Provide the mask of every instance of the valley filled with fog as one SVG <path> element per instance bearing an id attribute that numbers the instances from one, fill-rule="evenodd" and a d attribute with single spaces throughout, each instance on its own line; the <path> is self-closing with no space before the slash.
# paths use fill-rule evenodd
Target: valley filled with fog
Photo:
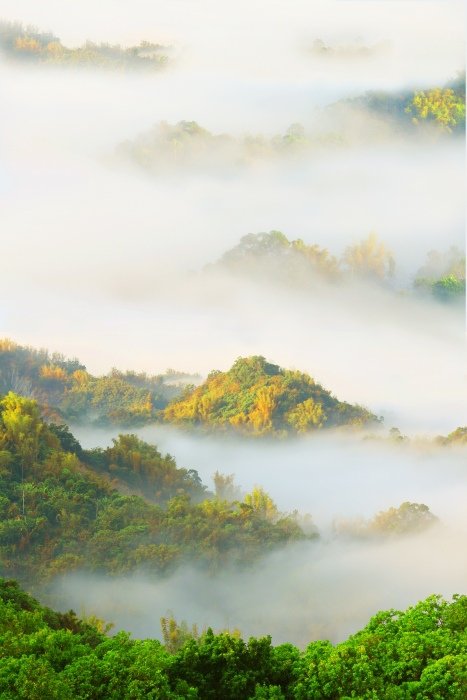
<path id="1" fill-rule="evenodd" d="M 158 583 L 141 573 L 114 580 L 77 573 L 56 581 L 53 594 L 76 609 L 99 610 L 103 616 L 139 636 L 154 636 L 160 614 L 174 613 L 179 618 L 203 626 L 207 623 L 218 629 L 239 628 L 244 636 L 271 634 L 275 643 L 290 641 L 303 647 L 309 639 L 328 638 L 337 643 L 356 631 L 375 610 L 394 607 L 399 610 L 435 590 L 447 596 L 465 587 L 467 563 L 462 553 L 467 530 L 465 511 L 465 448 L 448 451 L 428 445 L 384 444 L 377 438 L 367 441 L 353 436 L 329 435 L 284 442 L 235 441 L 192 436 L 173 429 L 148 427 L 138 430 L 142 438 L 175 456 L 180 466 L 197 469 L 204 483 L 213 488 L 212 477 L 216 471 L 235 475 L 235 483 L 246 493 L 259 483 L 275 501 L 281 511 L 312 515 L 305 527 L 317 529 L 321 539 L 289 546 L 254 563 L 251 568 L 239 571 L 230 567 L 214 576 L 193 563 Z M 423 532 L 401 536 L 375 537 L 345 537 L 340 529 L 343 523 L 368 521 L 376 514 L 405 502 L 426 503 L 440 522 Z M 73 431 L 84 446 L 107 445 L 111 440 L 109 431 L 78 428 Z"/>

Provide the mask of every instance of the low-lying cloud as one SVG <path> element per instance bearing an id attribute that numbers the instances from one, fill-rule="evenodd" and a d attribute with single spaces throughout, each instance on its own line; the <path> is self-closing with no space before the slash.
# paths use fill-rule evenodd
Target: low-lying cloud
<path id="1" fill-rule="evenodd" d="M 286 548 L 259 561 L 252 569 L 239 572 L 228 570 L 212 577 L 195 568 L 185 566 L 168 579 L 155 581 L 140 576 L 112 579 L 76 574 L 56 582 L 53 590 L 63 607 L 100 616 L 131 632 L 138 637 L 160 637 L 159 618 L 171 613 L 180 621 L 197 624 L 200 630 L 209 625 L 215 629 L 239 629 L 244 637 L 271 634 L 274 643 L 292 642 L 303 647 L 311 641 L 318 639 L 342 640 L 365 625 L 373 614 L 382 609 L 402 609 L 433 593 L 440 593 L 448 597 L 464 589 L 467 572 L 467 562 L 462 555 L 465 531 L 440 527 L 428 534 L 397 540 L 367 542 L 329 541 L 304 543 Z"/>

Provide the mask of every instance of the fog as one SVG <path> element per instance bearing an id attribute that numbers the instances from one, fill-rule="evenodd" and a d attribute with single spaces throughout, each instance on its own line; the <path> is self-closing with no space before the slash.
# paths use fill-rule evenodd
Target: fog
<path id="1" fill-rule="evenodd" d="M 69 47 L 88 40 L 134 45 L 146 40 L 173 46 L 168 67 L 153 74 L 16 63 L 0 59 L 2 94 L 0 175 L 2 258 L 0 281 L 0 332 L 16 341 L 78 357 L 92 373 L 106 373 L 113 367 L 158 373 L 170 367 L 192 372 L 228 369 L 238 356 L 260 354 L 281 366 L 306 371 L 342 400 L 362 404 L 408 434 L 430 437 L 467 424 L 464 310 L 417 297 L 411 285 L 429 250 L 465 249 L 465 156 L 463 139 L 427 129 L 416 132 L 344 102 L 372 90 L 402 91 L 441 86 L 454 79 L 465 66 L 464 3 L 432 0 L 295 2 L 288 5 L 260 0 L 226 6 L 212 0 L 73 3 L 16 1 L 2 0 L 1 18 L 52 31 Z M 177 618 L 215 627 L 239 627 L 244 635 L 272 633 L 275 642 L 292 641 L 302 645 L 314 638 L 344 639 L 380 608 L 403 607 L 433 592 L 450 594 L 465 588 L 465 468 L 462 453 L 413 445 L 396 447 L 335 435 L 280 443 L 222 440 L 161 427 L 147 427 L 136 432 L 175 456 L 179 466 L 197 469 L 208 486 L 215 470 L 234 475 L 245 492 L 260 483 L 284 511 L 310 512 L 323 536 L 321 541 L 302 544 L 268 556 L 249 572 L 225 572 L 213 579 L 189 564 L 166 581 L 149 581 L 141 576 L 111 581 L 77 575 L 56 584 L 62 604 L 109 619 L 141 636 L 157 634 L 159 617 L 171 609 Z M 374 230 L 395 255 L 395 278 L 385 286 L 359 283 L 286 288 L 274 280 L 240 277 L 219 268 L 206 270 L 247 233 L 274 230 L 325 247 L 336 257 Z M 300 122 L 318 145 L 295 157 L 263 157 L 244 163 L 192 161 L 186 168 L 161 157 L 156 173 L 117 156 L 119 146 L 165 121 L 173 124 L 192 119 L 208 130 L 240 140 L 247 134 L 271 138 Z M 396 541 L 343 543 L 332 536 L 334 518 L 366 516 L 404 501 L 425 502 L 443 523 L 427 534 Z M 118 431 L 71 426 L 85 448 L 107 444 Z"/>
<path id="2" fill-rule="evenodd" d="M 197 470 L 203 482 L 212 489 L 212 477 L 215 471 L 235 475 L 235 481 L 245 493 L 258 484 L 265 488 L 282 511 L 289 512 L 297 509 L 302 513 L 310 513 L 321 532 L 329 532 L 335 519 L 343 517 L 370 517 L 377 512 L 407 501 L 425 503 L 446 522 L 457 521 L 462 513 L 465 499 L 465 455 L 462 447 L 457 450 L 433 445 L 429 440 L 394 445 L 383 439 L 386 432 L 376 433 L 371 440 L 358 435 L 331 432 L 297 440 L 267 440 L 216 438 L 211 435 L 199 436 L 168 427 L 144 427 L 135 431 L 146 441 L 157 444 L 159 449 L 174 456 L 179 467 Z M 116 431 L 74 427 L 73 431 L 83 447 L 108 446 Z"/>
<path id="3" fill-rule="evenodd" d="M 55 582 L 52 593 L 63 609 L 71 607 L 83 614 L 95 614 L 140 637 L 160 637 L 160 617 L 173 613 L 179 622 L 196 623 L 201 630 L 209 625 L 215 629 L 239 629 L 244 637 L 272 634 L 274 643 L 291 642 L 303 647 L 314 639 L 329 639 L 336 642 L 361 629 L 378 610 L 393 608 L 402 609 L 435 592 L 447 597 L 466 588 L 467 562 L 461 554 L 466 533 L 465 522 L 462 528 L 437 528 L 426 534 L 395 540 L 366 542 L 334 541 L 313 542 L 292 546 L 265 557 L 251 569 L 239 572 L 227 569 L 213 577 L 195 568 L 183 567 L 169 578 L 157 581 L 138 576 L 111 579 L 90 575 L 71 575 Z"/>
<path id="4" fill-rule="evenodd" d="M 92 369 L 108 370 L 113 366 L 158 372 L 170 366 L 206 374 L 212 369 L 227 370 L 238 356 L 261 354 L 282 366 L 308 372 L 341 400 L 362 404 L 385 418 L 387 427 L 395 425 L 411 433 L 445 433 L 466 422 L 465 398 L 464 328 L 462 310 L 450 310 L 441 305 L 401 298 L 374 289 L 344 294 L 332 290 L 307 297 L 224 281 L 199 286 L 179 285 L 178 290 L 152 290 L 152 299 L 121 300 L 118 305 L 108 300 L 99 304 L 90 298 L 75 303 L 80 333 L 75 342 L 76 315 L 70 312 L 68 302 L 58 298 L 48 300 L 48 318 L 44 318 L 41 300 L 32 315 L 30 301 L 27 309 L 18 310 L 13 323 L 28 326 L 30 334 L 42 339 L 47 328 L 50 346 L 77 355 Z M 91 365 L 86 362 L 90 336 L 96 339 Z M 17 331 L 12 337 L 23 338 Z M 125 287 L 125 278 L 118 283 Z"/>
<path id="5" fill-rule="evenodd" d="M 203 481 L 212 489 L 212 473 L 235 474 L 235 481 L 245 493 L 259 484 L 270 494 L 282 512 L 289 513 L 296 509 L 311 515 L 321 540 L 289 546 L 258 560 L 253 568 L 242 571 L 227 569 L 214 575 L 189 564 L 160 582 L 140 574 L 114 580 L 88 574 L 76 574 L 56 581 L 51 590 L 62 607 L 99 615 L 140 637 L 160 635 L 159 618 L 173 612 L 177 620 L 218 629 L 240 629 L 244 636 L 271 634 L 275 643 L 290 641 L 303 647 L 313 639 L 328 638 L 336 643 L 362 627 L 379 609 L 402 609 L 435 592 L 448 596 L 465 590 L 467 566 L 463 543 L 467 532 L 465 512 L 465 450 L 437 447 L 427 441 L 395 444 L 380 440 L 384 433 L 366 441 L 359 436 L 334 433 L 284 442 L 204 438 L 165 427 L 139 429 L 142 438 L 156 442 L 161 450 L 175 455 L 179 466 L 197 469 Z M 335 525 L 340 519 L 371 519 L 375 514 L 407 501 L 427 504 L 440 523 L 422 534 L 396 538 L 352 539 L 335 535 Z M 112 431 L 74 429 L 84 446 L 109 444 Z"/>
<path id="6" fill-rule="evenodd" d="M 312 7 L 304 0 L 298 0 L 286 8 L 279 1 L 267 2 L 257 0 L 221 6 L 212 0 L 194 3 L 184 0 L 158 2 L 156 6 L 147 0 L 137 0 L 132 3 L 104 0 L 97 6 L 88 0 L 62 11 L 62 5 L 56 0 L 46 0 L 39 5 L 31 0 L 24 0 L 19 4 L 11 0 L 2 2 L 2 16 L 52 30 L 67 44 L 76 45 L 87 40 L 117 42 L 127 45 L 138 43 L 142 38 L 180 46 L 183 50 L 183 58 L 198 75 L 204 71 L 228 78 L 253 78 L 290 83 L 309 74 L 302 60 L 318 38 L 334 48 L 362 45 L 372 47 L 382 42 L 387 46 L 387 51 L 369 53 L 374 63 L 352 61 L 349 66 L 343 61 L 322 67 L 316 56 L 310 64 L 323 82 L 329 82 L 329 73 L 341 83 L 352 79 L 364 84 L 370 80 L 377 81 L 378 85 L 398 84 L 402 81 L 441 79 L 448 73 L 457 70 L 463 59 L 463 24 L 464 8 L 461 2 L 438 2 L 418 0 L 396 2 L 384 1 L 377 4 L 361 1 L 316 0 Z"/>
<path id="7" fill-rule="evenodd" d="M 308 243 L 318 243 L 337 255 L 375 229 L 396 255 L 396 290 L 410 290 L 413 277 L 430 248 L 444 250 L 453 243 L 463 249 L 463 153 L 456 143 L 440 143 L 427 152 L 424 146 L 403 145 L 398 152 L 385 145 L 372 152 L 354 148 L 293 170 L 290 164 L 282 170 L 248 173 L 241 178 L 223 180 L 200 176 L 155 181 L 134 170 L 109 170 L 100 162 L 60 150 L 32 159 L 30 153 L 13 152 L 6 178 L 9 189 L 3 212 L 3 241 L 9 259 L 2 272 L 1 325 L 4 333 L 19 342 L 78 356 L 91 372 L 106 373 L 112 366 L 158 373 L 171 366 L 207 374 L 212 368 L 227 369 L 238 355 L 263 354 L 274 362 L 306 371 L 343 399 L 362 403 L 404 429 L 444 431 L 461 424 L 465 392 L 463 312 L 379 289 L 319 289 L 307 294 L 220 275 L 207 277 L 200 271 L 249 232 L 282 229 L 289 238 L 301 237 Z M 39 135 L 33 141 L 45 146 Z"/>

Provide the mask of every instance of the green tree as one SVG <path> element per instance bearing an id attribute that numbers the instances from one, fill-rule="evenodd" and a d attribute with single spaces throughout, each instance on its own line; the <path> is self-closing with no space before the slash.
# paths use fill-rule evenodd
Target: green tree
<path id="1" fill-rule="evenodd" d="M 19 457 L 22 489 L 22 514 L 25 515 L 25 494 L 23 485 L 25 472 L 29 472 L 39 456 L 40 439 L 44 426 L 40 418 L 39 409 L 36 402 L 30 399 L 23 398 L 9 392 L 5 398 L 0 402 L 1 418 L 3 433 L 0 438 L 3 445 L 9 448 Z"/>

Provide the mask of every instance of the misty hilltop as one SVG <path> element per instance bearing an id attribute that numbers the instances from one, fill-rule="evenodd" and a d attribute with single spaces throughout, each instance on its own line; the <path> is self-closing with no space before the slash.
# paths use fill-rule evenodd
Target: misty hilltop
<path id="1" fill-rule="evenodd" d="M 116 70 L 141 69 L 158 70 L 167 63 L 170 47 L 164 46 L 146 41 L 141 41 L 138 46 L 123 47 L 117 44 L 112 45 L 108 43 L 95 43 L 89 40 L 79 47 L 70 48 L 62 44 L 59 38 L 52 33 L 41 31 L 32 26 L 25 26 L 18 22 L 10 22 L 2 20 L 0 24 L 0 51 L 8 60 L 74 67 L 86 66 L 94 68 L 102 68 Z"/>
<path id="2" fill-rule="evenodd" d="M 11 391 L 38 401 L 44 416 L 57 423 L 65 421 L 77 424 L 139 426 L 162 422 L 183 425 L 203 426 L 210 429 L 230 429 L 244 434 L 284 436 L 305 433 L 325 427 L 353 426 L 362 427 L 381 420 L 364 408 L 340 401 L 308 375 L 297 371 L 283 369 L 259 356 L 238 359 L 228 372 L 211 371 L 205 382 L 198 387 L 201 376 L 168 370 L 165 374 L 152 376 L 132 371 L 122 372 L 114 369 L 107 375 L 95 377 L 76 358 L 68 359 L 60 354 L 21 346 L 4 338 L 0 343 L 0 392 L 5 394 Z"/>
<path id="3" fill-rule="evenodd" d="M 408 139 L 433 138 L 457 135 L 463 137 L 465 130 L 465 74 L 461 74 L 457 79 L 442 86 L 435 86 L 423 90 L 385 91 L 369 91 L 355 97 L 343 99 L 322 108 L 314 116 L 312 122 L 305 125 L 297 121 L 290 124 L 285 131 L 271 135 L 259 132 L 245 132 L 239 135 L 225 132 L 215 133 L 193 119 L 184 119 L 172 124 L 165 120 L 157 122 L 150 128 L 118 144 L 115 151 L 122 163 L 131 162 L 153 175 L 163 176 L 175 172 L 227 174 L 269 164 L 293 169 L 318 156 L 328 157 L 338 148 L 347 148 L 356 143 L 374 144 L 381 143 L 390 136 L 404 136 Z"/>
<path id="4" fill-rule="evenodd" d="M 206 272 L 215 271 L 226 271 L 236 276 L 249 277 L 259 280 L 285 284 L 286 286 L 302 288 L 312 287 L 317 283 L 327 282 L 332 283 L 360 280 L 387 284 L 393 275 L 395 264 L 392 252 L 378 237 L 375 233 L 370 233 L 364 240 L 353 246 L 349 246 L 339 259 L 327 249 L 316 244 L 307 244 L 301 238 L 289 240 L 285 234 L 277 230 L 267 232 L 250 233 L 242 237 L 237 245 L 225 252 L 217 262 L 206 267 Z"/>
<path id="5" fill-rule="evenodd" d="M 290 164 L 309 155 L 315 149 L 325 146 L 338 145 L 341 140 L 338 134 L 320 134 L 308 133 L 300 123 L 293 123 L 283 132 L 271 136 L 248 133 L 238 136 L 227 133 L 214 133 L 192 120 L 181 120 L 174 125 L 164 121 L 157 123 L 149 130 L 139 134 L 133 139 L 124 141 L 117 146 L 116 153 L 124 161 L 132 162 L 150 173 L 161 175 L 176 171 L 186 170 L 215 172 L 224 171 L 230 173 L 264 163 L 283 163 L 286 158 Z"/>
<path id="6" fill-rule="evenodd" d="M 341 109 L 348 118 L 346 110 L 350 108 L 374 116 L 387 122 L 396 130 L 411 130 L 414 134 L 422 132 L 431 133 L 457 134 L 463 137 L 465 133 L 465 72 L 459 72 L 457 78 L 448 82 L 441 86 L 433 86 L 427 89 L 407 90 L 388 92 L 384 91 L 372 90 L 356 97 L 341 100 L 328 108 L 330 112 Z"/>
<path id="7" fill-rule="evenodd" d="M 365 408 L 340 401 L 307 374 L 294 370 L 288 370 L 268 362 L 261 356 L 238 358 L 230 370 L 226 372 L 212 371 L 206 381 L 198 387 L 188 391 L 182 399 L 172 401 L 163 412 L 165 421 L 178 424 L 201 426 L 211 429 L 234 430 L 253 436 L 271 435 L 280 436 L 305 433 L 319 429 L 346 426 L 362 427 L 368 424 L 377 423 L 380 419 Z"/>
<path id="8" fill-rule="evenodd" d="M 317 291 L 319 287 L 328 293 L 331 284 L 335 290 L 339 284 L 345 293 L 352 287 L 361 287 L 362 296 L 367 296 L 369 284 L 399 295 L 402 290 L 405 298 L 432 300 L 449 306 L 462 305 L 465 301 L 465 252 L 453 246 L 444 252 L 432 250 L 427 254 L 425 263 L 412 274 L 408 285 L 406 281 L 402 289 L 395 273 L 397 266 L 395 256 L 389 247 L 375 232 L 371 232 L 365 237 L 344 249 L 340 256 L 333 255 L 328 249 L 315 243 L 307 243 L 301 238 L 290 240 L 282 231 L 272 230 L 268 232 L 250 233 L 242 237 L 236 245 L 225 252 L 217 262 L 207 265 L 204 269 L 205 274 L 228 273 L 233 276 L 276 287 L 280 284 L 289 289 L 304 291 Z"/>

